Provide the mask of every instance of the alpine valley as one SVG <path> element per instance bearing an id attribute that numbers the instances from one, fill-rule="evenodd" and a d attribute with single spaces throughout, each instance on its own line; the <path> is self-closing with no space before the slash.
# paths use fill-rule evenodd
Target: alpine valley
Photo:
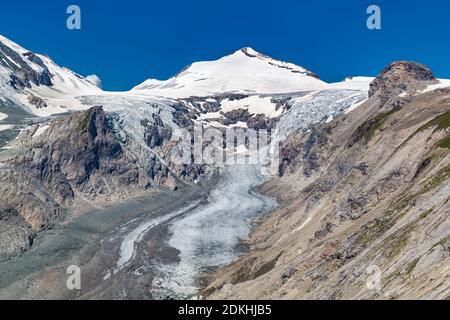
<path id="1" fill-rule="evenodd" d="M 385 67 L 377 77 L 352 77 L 338 83 L 327 83 L 305 68 L 269 57 L 245 47 L 218 60 L 192 63 L 167 81 L 150 79 L 126 92 L 107 92 L 98 87 L 92 77 L 84 77 L 58 65 L 47 56 L 32 52 L 0 35 L 0 299 L 430 299 L 449 299 L 450 247 L 450 80 L 437 79 L 425 65 L 400 60 Z M 263 162 L 256 164 L 183 162 L 173 161 L 179 150 L 179 130 L 195 134 L 196 126 L 223 132 L 230 130 L 271 132 L 271 143 L 279 145 L 277 168 Z M 69 266 L 81 267 L 81 290 L 69 290 L 66 285 Z M 222 146 L 238 154 L 248 150 L 246 140 Z M 374 271 L 380 275 L 376 286 L 367 285 Z"/>

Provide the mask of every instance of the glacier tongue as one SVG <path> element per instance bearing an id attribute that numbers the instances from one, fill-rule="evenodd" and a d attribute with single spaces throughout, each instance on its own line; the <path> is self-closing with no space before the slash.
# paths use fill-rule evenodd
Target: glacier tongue
<path id="1" fill-rule="evenodd" d="M 239 256 L 240 252 L 237 248 L 241 241 L 248 239 L 252 221 L 271 211 L 276 205 L 275 201 L 268 197 L 253 192 L 251 188 L 261 183 L 268 177 L 263 168 L 257 165 L 235 165 L 223 167 L 220 171 L 220 182 L 211 192 L 208 198 L 208 204 L 200 206 L 185 216 L 175 219 L 171 224 L 169 229 L 171 236 L 169 245 L 179 250 L 180 262 L 170 265 L 160 265 L 157 269 L 157 276 L 153 282 L 154 290 L 153 294 L 162 298 L 169 296 L 180 298 L 192 298 L 196 293 L 199 286 L 198 280 L 211 268 L 221 267 L 233 261 Z"/>

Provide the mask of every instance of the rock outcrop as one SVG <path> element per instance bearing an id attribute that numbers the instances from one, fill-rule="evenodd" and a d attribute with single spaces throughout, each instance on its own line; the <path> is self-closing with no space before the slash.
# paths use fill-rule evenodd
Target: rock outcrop
<path id="1" fill-rule="evenodd" d="M 31 84 L 38 85 L 52 86 L 52 80 L 51 82 L 52 75 L 41 59 L 35 54 L 30 52 L 26 53 L 21 58 L 20 54 L 4 44 L 0 40 L 0 64 L 12 72 L 10 77 L 11 79 L 11 84 L 15 89 L 31 88 Z M 23 60 L 26 58 L 39 66 L 42 70 L 35 70 Z"/>
<path id="2" fill-rule="evenodd" d="M 378 92 L 381 103 L 380 106 L 383 107 L 386 103 L 390 102 L 391 105 L 400 106 L 399 97 L 405 97 L 410 94 L 414 94 L 419 90 L 424 88 L 428 84 L 436 83 L 437 81 L 432 71 L 425 66 L 414 62 L 405 62 L 394 62 L 387 66 L 373 81 L 370 86 L 369 97 L 373 97 Z"/>
<path id="3" fill-rule="evenodd" d="M 107 115 L 100 105 L 83 112 L 79 112 L 28 128 L 22 132 L 16 140 L 14 148 L 1 154 L 0 169 L 0 230 L 10 230 L 0 233 L 0 254 L 10 254 L 25 250 L 31 245 L 34 235 L 51 224 L 63 209 L 74 209 L 79 204 L 100 203 L 122 200 L 142 193 L 149 189 L 160 187 L 174 189 L 181 183 L 179 179 L 197 178 L 201 172 L 183 166 L 179 167 L 169 168 L 158 152 L 152 153 L 139 147 L 120 130 L 120 125 L 114 115 Z M 170 138 L 170 134 L 159 119 L 155 118 L 153 124 L 145 123 L 146 131 L 146 139 L 149 146 L 159 150 L 166 148 Z"/>
<path id="4" fill-rule="evenodd" d="M 61 205 L 72 205 L 77 194 L 83 195 L 83 198 L 96 199 L 100 196 L 111 196 L 121 189 L 128 190 L 130 186 L 145 187 L 149 182 L 134 160 L 127 157 L 121 143 L 113 133 L 107 116 L 101 107 L 95 107 L 85 112 L 77 113 L 47 125 L 42 125 L 34 131 L 28 131 L 19 138 L 25 141 L 20 152 L 8 161 L 38 179 L 55 198 Z"/>

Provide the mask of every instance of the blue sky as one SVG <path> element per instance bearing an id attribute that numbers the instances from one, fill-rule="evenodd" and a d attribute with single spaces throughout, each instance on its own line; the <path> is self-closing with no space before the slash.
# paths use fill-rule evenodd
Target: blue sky
<path id="1" fill-rule="evenodd" d="M 326 81 L 337 81 L 349 75 L 375 75 L 388 63 L 395 60 L 412 60 L 426 64 L 440 77 L 450 78 L 450 2 L 446 0 L 409 1 L 403 0 L 388 1 L 374 0 L 307 1 L 293 0 L 260 1 L 250 0 L 192 0 L 148 1 L 140 0 L 114 1 L 86 0 L 60 1 L 33 1 L 23 0 L 2 2 L 0 10 L 0 33 L 33 51 L 47 54 L 59 64 L 70 68 L 83 75 L 96 74 L 101 78 L 105 89 L 114 90 L 126 90 L 148 78 L 166 79 L 191 62 L 215 59 L 245 46 L 249 46 L 263 53 L 304 66 L 317 74 Z M 71 4 L 79 4 L 82 14 L 82 30 L 71 31 L 66 28 L 66 7 Z M 371 4 L 380 5 L 382 12 L 382 30 L 367 30 L 366 25 L 366 9 Z"/>

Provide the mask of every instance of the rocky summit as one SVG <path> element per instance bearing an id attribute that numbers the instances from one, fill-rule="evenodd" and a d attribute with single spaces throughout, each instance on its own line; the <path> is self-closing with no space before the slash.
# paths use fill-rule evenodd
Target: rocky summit
<path id="1" fill-rule="evenodd" d="M 398 97 L 403 97 L 409 94 L 414 93 L 430 84 L 439 83 L 434 76 L 432 71 L 425 66 L 414 62 L 402 62 L 404 61 L 392 63 L 383 69 L 370 85 L 369 96 L 371 97 L 376 94 L 378 94 L 380 98 L 382 106 L 389 102 L 392 104 L 399 104 Z"/>

